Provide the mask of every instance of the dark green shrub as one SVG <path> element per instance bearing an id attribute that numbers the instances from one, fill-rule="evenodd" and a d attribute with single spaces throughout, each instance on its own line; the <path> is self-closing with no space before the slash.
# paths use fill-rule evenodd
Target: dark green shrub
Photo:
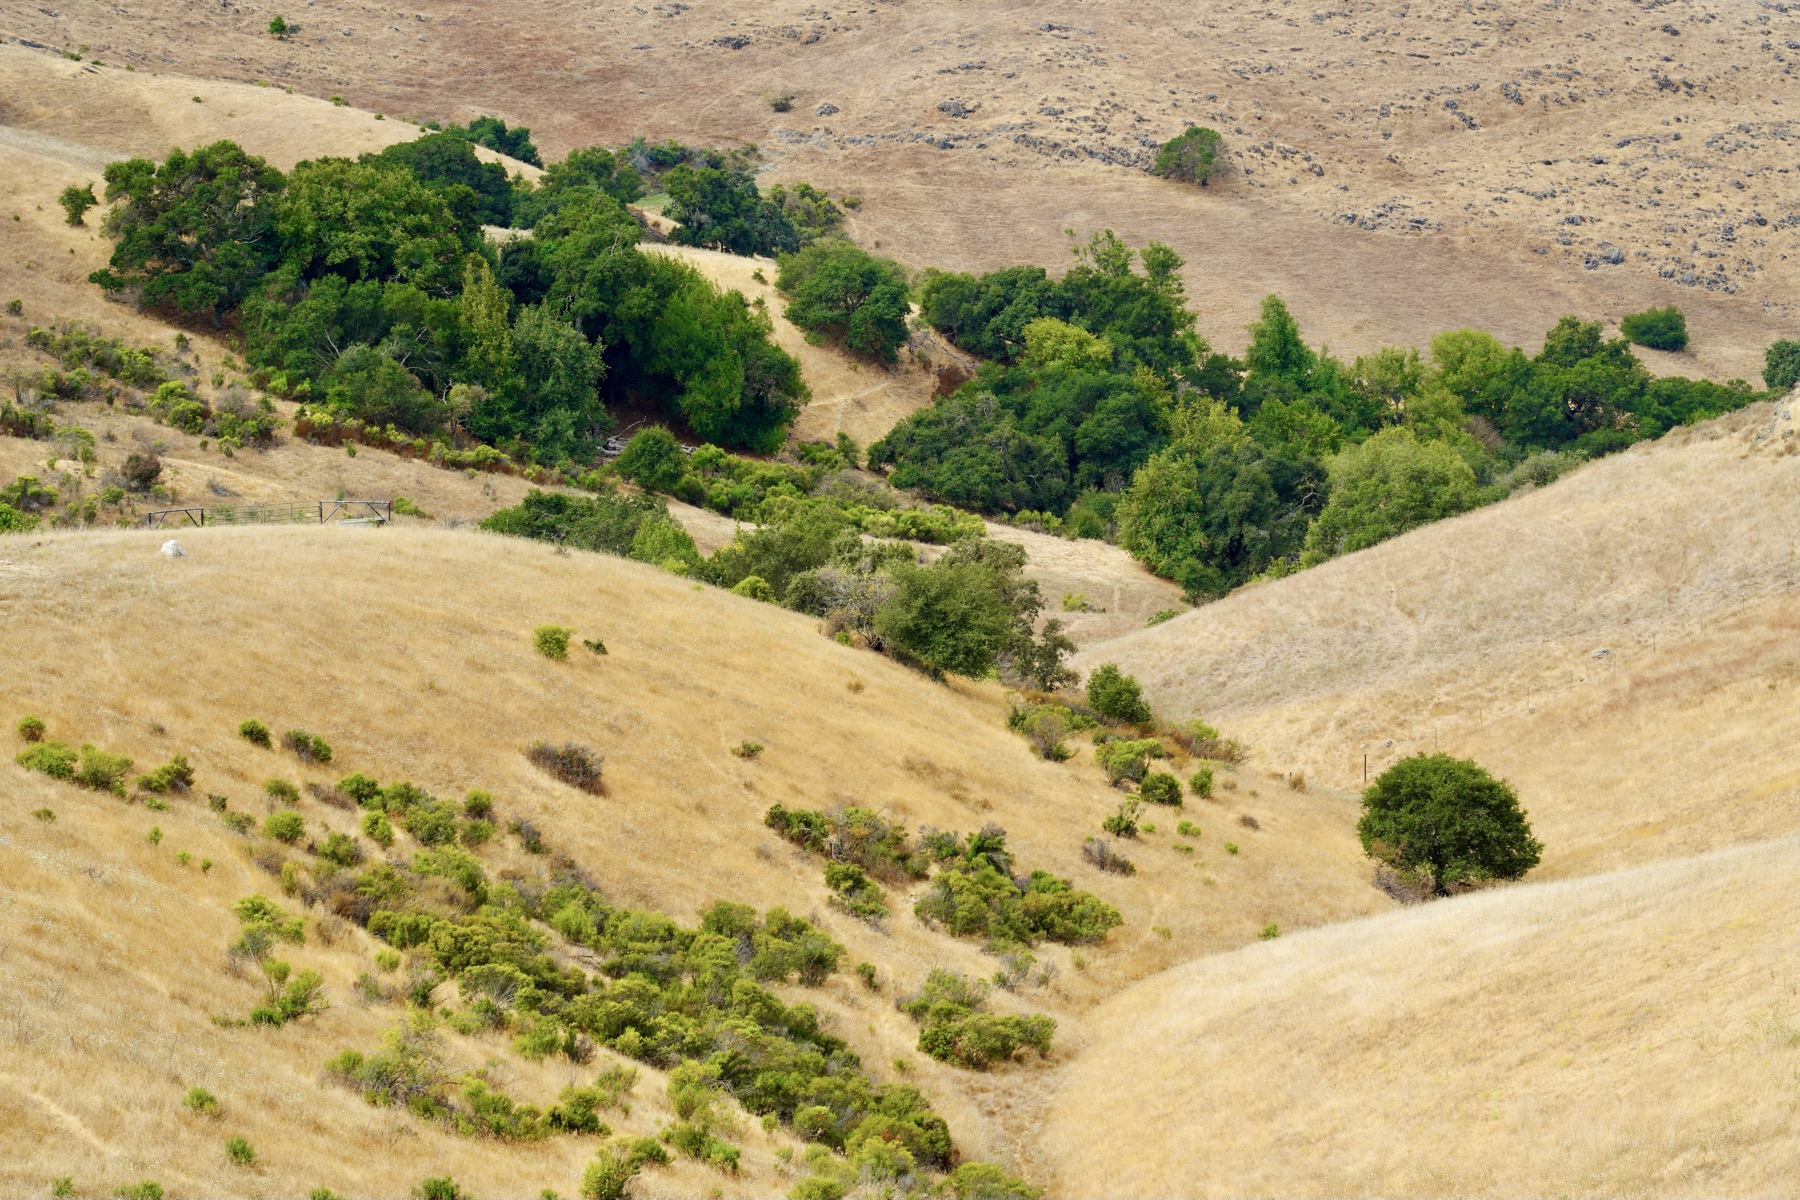
<path id="1" fill-rule="evenodd" d="M 533 634 L 534 649 L 541 655 L 556 661 L 567 661 L 569 640 L 575 631 L 566 627 L 551 624 L 535 627 Z"/>
<path id="2" fill-rule="evenodd" d="M 464 815 L 474 819 L 486 819 L 492 817 L 494 798 L 490 793 L 480 790 L 473 790 L 468 793 L 463 805 Z"/>
<path id="3" fill-rule="evenodd" d="M 598 795 L 605 795 L 606 791 L 602 776 L 604 758 L 585 746 L 570 741 L 557 747 L 544 742 L 536 742 L 526 753 L 527 759 L 541 770 L 562 782 L 578 789 Z"/>
<path id="4" fill-rule="evenodd" d="M 424 1178 L 414 1190 L 413 1195 L 419 1200 L 469 1200 L 467 1193 L 457 1184 L 451 1176 Z"/>
<path id="5" fill-rule="evenodd" d="M 1221 168 L 1219 158 L 1222 137 L 1215 131 L 1207 127 L 1190 126 L 1186 131 L 1160 146 L 1151 173 L 1205 187 Z"/>
<path id="6" fill-rule="evenodd" d="M 239 1166 L 253 1166 L 257 1159 L 257 1153 L 247 1140 L 240 1136 L 236 1136 L 227 1140 L 224 1145 L 225 1153 L 232 1163 Z"/>
<path id="7" fill-rule="evenodd" d="M 687 469 L 687 457 L 672 433 L 662 426 L 650 426 L 633 436 L 615 461 L 615 467 L 621 476 L 647 490 L 670 493 L 676 488 Z"/>
<path id="8" fill-rule="evenodd" d="M 79 756 L 77 751 L 62 743 L 52 740 L 36 742 L 17 755 L 15 761 L 21 766 L 63 781 L 73 781 Z"/>
<path id="9" fill-rule="evenodd" d="M 772 585 L 758 575 L 748 575 L 732 586 L 729 590 L 735 595 L 770 604 L 778 603 L 778 598 Z"/>
<path id="10" fill-rule="evenodd" d="M 934 677 L 950 674 L 979 679 L 995 669 L 1000 655 L 1016 636 L 1016 617 L 1007 600 L 999 573 L 983 561 L 955 561 L 948 555 L 927 567 L 901 562 L 892 570 L 893 592 L 875 615 L 873 629 L 900 660 L 916 664 Z"/>
<path id="11" fill-rule="evenodd" d="M 585 1200 L 620 1200 L 627 1195 L 631 1180 L 638 1174 L 638 1168 L 629 1164 L 627 1151 L 618 1146 L 603 1146 L 584 1170 L 579 1187 L 579 1195 Z"/>
<path id="12" fill-rule="evenodd" d="M 1762 376 L 1766 386 L 1777 393 L 1784 393 L 1800 383 L 1800 340 L 1777 340 L 1767 348 Z"/>
<path id="13" fill-rule="evenodd" d="M 89 744 L 82 744 L 73 782 L 96 791 L 103 791 L 122 796 L 125 792 L 124 781 L 132 768 L 132 760 L 128 757 L 102 751 Z"/>
<path id="14" fill-rule="evenodd" d="M 416 804 L 406 809 L 402 822 L 407 831 L 422 844 L 429 847 L 444 846 L 456 840 L 458 807 L 452 800 Z"/>
<path id="15" fill-rule="evenodd" d="M 490 841 L 496 829 L 493 822 L 483 819 L 465 821 L 457 838 L 463 845 L 473 848 L 483 845 Z"/>
<path id="16" fill-rule="evenodd" d="M 852 352 L 892 363 L 908 337 L 908 287 L 904 269 L 890 259 L 878 258 L 851 243 L 834 239 L 819 242 L 780 258 L 776 287 L 790 299 L 785 314 L 794 325 L 815 335 L 841 343 Z"/>
<path id="17" fill-rule="evenodd" d="M 1154 772 L 1146 775 L 1139 787 L 1139 795 L 1147 802 L 1169 805 L 1181 805 L 1181 786 L 1176 776 L 1167 772 Z"/>
<path id="18" fill-rule="evenodd" d="M 81 185 L 70 184 L 60 192 L 58 202 L 65 209 L 67 225 L 75 226 L 83 226 L 85 213 L 100 202 L 93 192 L 92 182 Z"/>
<path id="19" fill-rule="evenodd" d="M 290 781 L 278 778 L 271 778 L 265 782 L 264 789 L 265 794 L 271 801 L 290 806 L 298 805 L 300 794 L 297 786 Z"/>
<path id="20" fill-rule="evenodd" d="M 136 1183 L 120 1185 L 115 1191 L 116 1200 L 165 1200 L 165 1192 L 162 1186 L 154 1180 L 145 1179 Z"/>
<path id="21" fill-rule="evenodd" d="M 269 729 L 260 721 L 253 719 L 249 719 L 242 722 L 237 729 L 239 736 L 255 745 L 265 748 L 272 747 L 272 738 Z"/>
<path id="22" fill-rule="evenodd" d="M 255 820 L 249 813 L 227 811 L 222 813 L 221 819 L 224 825 L 233 832 L 241 836 L 248 836 L 255 827 Z"/>
<path id="23" fill-rule="evenodd" d="M 1621 332 L 1630 342 L 1659 350 L 1680 351 L 1687 347 L 1689 340 L 1684 314 L 1674 305 L 1662 308 L 1654 308 L 1625 316 L 1620 323 Z"/>
<path id="24" fill-rule="evenodd" d="M 1454 886 L 1494 879 L 1517 879 L 1538 863 L 1542 849 L 1513 790 L 1472 761 L 1443 754 L 1420 754 L 1400 760 L 1381 774 L 1365 793 L 1358 832 L 1367 855 L 1399 871 L 1424 878 L 1440 896 Z"/>
<path id="25" fill-rule="evenodd" d="M 270 35 L 279 38 L 285 37 L 290 32 L 290 27 L 282 15 L 276 14 L 268 23 L 267 30 Z"/>
<path id="26" fill-rule="evenodd" d="M 1013 710 L 1009 715 L 1009 727 L 1027 738 L 1042 758 L 1054 762 L 1066 761 L 1072 754 L 1064 744 L 1063 738 L 1071 731 L 1071 712 L 1066 707 L 1053 705 L 1033 705 L 1026 708 Z"/>
<path id="27" fill-rule="evenodd" d="M 282 744 L 303 761 L 323 764 L 332 762 L 332 749 L 322 738 L 302 730 L 289 730 L 283 735 Z"/>
<path id="28" fill-rule="evenodd" d="M 1095 760 L 1105 772 L 1110 783 L 1116 786 L 1125 782 L 1141 782 L 1147 776 L 1149 759 L 1163 757 L 1162 744 L 1154 739 L 1135 740 L 1115 739 L 1099 742 L 1095 747 Z"/>
<path id="29" fill-rule="evenodd" d="M 299 813 L 289 810 L 282 810 L 271 814 L 266 819 L 264 825 L 264 835 L 286 844 L 291 844 L 299 840 L 305 833 L 304 822 Z"/>
<path id="30" fill-rule="evenodd" d="M 1020 1179 L 1007 1174 L 998 1166 L 985 1162 L 969 1162 L 959 1165 L 945 1181 L 954 1200 L 1039 1200 L 1043 1192 Z"/>
<path id="31" fill-rule="evenodd" d="M 1134 678 L 1121 672 L 1117 666 L 1109 663 L 1097 667 L 1090 674 L 1086 684 L 1086 696 L 1090 707 L 1104 719 L 1129 724 L 1148 724 L 1153 718 L 1152 710 L 1143 697 L 1141 686 Z"/>
<path id="32" fill-rule="evenodd" d="M 1214 780 L 1212 768 L 1208 767 L 1201 767 L 1191 775 L 1188 784 L 1193 795 L 1203 799 L 1210 798 L 1213 792 Z"/>
<path id="33" fill-rule="evenodd" d="M 138 777 L 136 785 L 143 790 L 160 794 L 170 792 L 186 793 L 191 787 L 194 779 L 194 771 L 184 755 L 175 755 L 166 763 L 147 774 Z"/>
<path id="34" fill-rule="evenodd" d="M 36 514 L 23 513 L 6 503 L 0 501 L 0 534 L 33 532 L 39 526 L 40 519 Z"/>
<path id="35" fill-rule="evenodd" d="M 26 715 L 17 722 L 16 729 L 21 739 L 28 743 L 38 743 L 43 741 L 46 731 L 46 725 L 42 720 L 34 715 Z"/>

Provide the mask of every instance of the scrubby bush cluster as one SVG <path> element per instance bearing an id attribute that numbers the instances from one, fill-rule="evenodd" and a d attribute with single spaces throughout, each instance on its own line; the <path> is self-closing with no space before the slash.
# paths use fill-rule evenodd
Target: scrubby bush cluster
<path id="1" fill-rule="evenodd" d="M 1013 1059 L 1029 1048 L 1041 1056 L 1049 1053 L 1056 1022 L 1046 1015 L 999 1015 L 987 1011 L 988 984 L 954 972 L 935 968 L 917 993 L 902 999 L 897 1006 L 921 1025 L 918 1048 L 936 1059 L 979 1070 Z"/>
<path id="2" fill-rule="evenodd" d="M 862 877 L 839 870 L 836 883 L 828 866 L 827 883 L 837 892 L 874 886 L 868 875 L 899 883 L 931 878 L 931 889 L 914 907 L 915 916 L 929 923 L 940 924 L 956 936 L 981 936 L 995 952 L 1044 940 L 1073 944 L 1099 941 L 1123 920 L 1117 910 L 1046 871 L 1033 870 L 1028 877 L 1015 877 L 1004 829 L 991 824 L 966 836 L 925 829 L 915 843 L 904 829 L 869 809 L 853 807 L 831 812 L 790 809 L 777 803 L 765 813 L 765 824 L 790 842 L 832 860 L 832 866 L 853 865 Z"/>
<path id="3" fill-rule="evenodd" d="M 870 536 L 945 544 L 982 535 L 981 519 L 957 509 L 921 503 L 892 488 L 849 473 L 859 456 L 853 442 L 841 435 L 836 446 L 821 442 L 795 444 L 791 456 L 773 462 L 744 458 L 707 444 L 687 452 L 665 428 L 654 426 L 635 435 L 614 464 L 617 474 L 647 490 L 667 493 L 686 502 L 748 522 L 780 521 L 793 501 L 808 497 L 835 504 L 851 526 Z"/>
<path id="4" fill-rule="evenodd" d="M 332 749 L 323 738 L 298 729 L 286 731 L 282 738 L 282 745 L 304 762 L 310 763 L 329 764 L 332 760 Z"/>
<path id="5" fill-rule="evenodd" d="M 842 633 L 938 676 L 950 674 L 980 677 L 995 671 L 1043 687 L 1056 687 L 1074 677 L 1061 663 L 1074 648 L 1056 621 L 1034 630 L 1042 602 L 1035 582 L 1024 578 L 1025 552 L 1017 545 L 978 538 L 961 539 L 931 565 L 920 565 L 910 544 L 867 541 L 840 505 L 827 498 L 773 498 L 763 503 L 763 524 L 703 559 L 689 536 L 670 520 L 663 502 L 650 496 L 583 496 L 533 492 L 516 508 L 501 510 L 482 523 L 489 530 L 624 555 L 655 563 L 731 590 L 824 618 L 829 632 Z"/>
<path id="6" fill-rule="evenodd" d="M 990 949 L 1033 944 L 1041 940 L 1072 944 L 1098 942 L 1123 920 L 1117 909 L 1045 870 L 1034 870 L 1023 879 L 1013 874 L 1014 858 L 1005 847 L 1005 830 L 991 824 L 961 840 L 950 834 L 933 834 L 922 839 L 925 848 L 939 864 L 928 892 L 914 906 L 915 915 L 956 935 L 983 937 Z"/>
<path id="7" fill-rule="evenodd" d="M 78 751 L 61 742 L 45 738 L 41 722 L 34 726 L 21 722 L 20 732 L 30 744 L 14 759 L 20 766 L 78 786 L 123 797 L 126 793 L 125 783 L 133 764 L 129 757 L 110 753 L 84 742 Z"/>
<path id="8" fill-rule="evenodd" d="M 875 1084 L 842 1042 L 824 1033 L 810 1005 L 786 1005 L 763 988 L 764 983 L 818 984 L 838 967 L 843 949 L 808 923 L 776 908 L 761 918 L 748 906 L 719 902 L 703 912 L 697 928 L 685 928 L 659 914 L 614 907 L 566 860 L 552 877 L 491 882 L 477 863 L 468 888 L 448 911 L 415 860 L 410 869 L 387 864 L 336 874 L 326 885 L 321 902 L 429 966 L 413 987 L 422 1004 L 451 983 L 459 1002 L 450 1019 L 456 1027 L 506 1029 L 525 1057 L 559 1055 L 582 1062 L 600 1045 L 651 1064 L 677 1069 L 677 1124 L 665 1132 L 675 1148 L 721 1165 L 730 1157 L 705 1138 L 717 1136 L 704 1112 L 728 1094 L 754 1114 L 773 1114 L 809 1141 L 854 1155 L 864 1129 L 905 1146 L 920 1169 L 944 1170 L 953 1155 L 948 1130 L 914 1087 Z M 566 1127 L 596 1133 L 597 1115 L 623 1090 L 602 1075 L 592 1096 L 565 1095 L 543 1115 L 495 1099 L 491 1087 L 473 1093 L 446 1069 L 423 1015 L 374 1053 L 348 1052 L 331 1063 L 332 1072 L 377 1103 L 402 1105 L 470 1131 L 522 1137 Z M 594 976 L 550 954 L 558 939 L 602 965 Z"/>

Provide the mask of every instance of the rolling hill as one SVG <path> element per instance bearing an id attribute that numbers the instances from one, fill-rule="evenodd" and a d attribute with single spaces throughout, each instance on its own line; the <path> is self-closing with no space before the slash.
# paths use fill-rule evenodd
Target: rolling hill
<path id="1" fill-rule="evenodd" d="M 1438 749 L 1475 758 L 1515 784 L 1548 848 L 1540 873 L 1554 876 L 1640 863 L 1789 833 L 1800 777 L 1788 748 L 1800 734 L 1794 631 L 1800 627 L 1800 439 L 1792 399 L 1760 405 L 1594 463 L 1538 490 L 1233 596 L 1085 653 L 1083 665 L 1107 659 L 1138 675 L 1164 711 L 1198 715 L 1243 733 L 1279 767 L 1333 787 L 1361 788 L 1365 753 L 1371 777 L 1402 755 Z"/>
<path id="2" fill-rule="evenodd" d="M 1068 875 L 1122 909 L 1127 925 L 1081 956 L 1047 947 L 1055 979 L 995 1004 L 1052 1013 L 1079 1045 L 1079 1012 L 1122 986 L 1198 954 L 1245 944 L 1266 921 L 1305 926 L 1381 910 L 1388 901 L 1366 885 L 1354 841 L 1325 799 L 1266 796 L 1256 778 L 1192 815 L 1204 829 L 1199 855 L 1176 854 L 1167 835 L 1145 840 L 1135 877 L 1104 876 L 1081 861 L 1080 844 L 1117 799 L 1091 763 L 1046 764 L 1006 728 L 999 689 L 948 687 L 819 636 L 811 620 L 629 562 L 454 529 L 217 528 L 180 533 L 186 557 L 162 558 L 158 530 L 24 535 L 0 544 L 0 638 L 10 708 L 40 715 L 55 738 L 95 744 L 149 766 L 181 752 L 198 771 L 193 793 L 162 812 L 0 767 L 0 867 L 16 885 L 0 915 L 0 973 L 21 1055 L 0 1077 L 0 1112 L 10 1127 L 32 1130 L 31 1150 L 0 1165 L 0 1191 L 25 1192 L 60 1174 L 113 1184 L 146 1175 L 186 1192 L 236 1187 L 216 1142 L 234 1131 L 262 1150 L 261 1186 L 287 1195 L 321 1183 L 349 1193 L 398 1194 L 440 1163 L 480 1195 L 572 1186 L 586 1147 L 504 1149 L 373 1110 L 321 1078 L 322 1064 L 342 1047 L 371 1044 L 402 1010 L 361 1000 L 352 985 L 380 943 L 315 911 L 316 933 L 292 957 L 324 975 L 333 1010 L 285 1031 L 215 1030 L 209 1018 L 249 1007 L 256 989 L 226 970 L 234 900 L 281 887 L 252 857 L 268 841 L 238 839 L 200 797 L 214 793 L 261 818 L 265 777 L 327 784 L 353 769 L 446 794 L 488 788 L 505 819 L 525 819 L 593 875 L 613 902 L 651 907 L 684 920 L 717 897 L 785 907 L 816 920 L 881 973 L 880 996 L 841 976 L 819 989 L 798 989 L 880 1074 L 897 1057 L 934 1097 L 967 1154 L 1009 1158 L 1026 1140 L 1038 1079 L 1030 1068 L 975 1075 L 914 1054 L 915 1026 L 891 1002 L 938 965 L 991 974 L 978 945 L 926 929 L 905 910 L 882 933 L 828 907 L 819 864 L 762 828 L 765 808 L 864 804 L 914 828 L 1003 825 L 1022 864 Z M 609 796 L 589 797 L 537 774 L 522 754 L 535 740 L 581 740 L 605 755 Z M 751 1134 L 742 1176 L 650 1175 L 643 1194 L 692 1194 L 704 1179 L 746 1196 L 782 1190 L 773 1139 Z M 504 1039 L 452 1039 L 451 1056 L 470 1067 L 495 1058 L 519 1098 L 546 1104 L 569 1074 L 506 1055 Z M 249 717 L 322 734 L 336 751 L 329 768 L 242 742 L 236 724 Z M 530 629 L 549 620 L 604 640 L 610 653 L 554 664 L 531 652 Z M 197 1084 L 221 1096 L 230 1130 L 179 1117 L 179 1098 Z M 314 836 L 354 829 L 355 818 L 307 796 L 298 807 Z M 650 1071 L 629 1131 L 656 1127 L 661 1081 Z M 1218 853 L 1241 810 L 1264 818 L 1237 856 Z M 505 838 L 494 871 L 535 869 Z M 753 764 L 728 753 L 743 739 L 767 746 Z M 216 863 L 206 875 L 176 853 Z"/>
<path id="3" fill-rule="evenodd" d="M 1091 1015 L 1092 1042 L 1063 1074 L 1040 1141 L 1059 1194 L 1103 1196 L 1380 1195 L 1762 1195 L 1786 1192 L 1797 1147 L 1791 1121 L 1800 1056 L 1797 882 L 1800 844 L 1788 839 L 1576 880 L 1507 888 L 1323 929 L 1195 962 L 1128 990 Z"/>

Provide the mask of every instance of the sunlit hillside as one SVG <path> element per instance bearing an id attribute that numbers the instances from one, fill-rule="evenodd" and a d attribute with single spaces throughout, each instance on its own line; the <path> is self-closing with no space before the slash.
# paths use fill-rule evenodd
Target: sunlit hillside
<path id="1" fill-rule="evenodd" d="M 1202 831 L 1197 854 L 1174 853 L 1169 833 L 1143 839 L 1135 877 L 1104 875 L 1083 863 L 1079 848 L 1117 798 L 1090 762 L 1045 763 L 1007 729 L 997 688 L 946 686 L 818 635 L 813 621 L 630 562 L 458 530 L 331 528 L 192 530 L 178 535 L 186 557 L 164 558 L 158 531 L 14 536 L 0 546 L 0 630 L 8 725 L 28 711 L 45 720 L 51 737 L 129 755 L 141 770 L 183 753 L 198 772 L 193 792 L 160 812 L 0 766 L 0 858 L 15 887 L 0 917 L 13 950 L 0 958 L 12 1035 L 29 1050 L 0 1079 L 7 1122 L 34 1131 L 29 1154 L 0 1166 L 0 1191 L 26 1191 L 70 1172 L 98 1184 L 149 1175 L 186 1192 L 230 1190 L 217 1142 L 234 1130 L 264 1150 L 263 1186 L 281 1194 L 323 1183 L 346 1192 L 398 1194 L 440 1161 L 480 1195 L 572 1186 L 582 1148 L 504 1150 L 369 1108 L 319 1077 L 330 1054 L 373 1041 L 403 1010 L 360 1002 L 351 985 L 380 944 L 341 922 L 292 954 L 325 975 L 332 1011 L 281 1031 L 214 1029 L 208 1018 L 248 1010 L 256 991 L 226 969 L 233 900 L 281 888 L 250 856 L 272 842 L 234 837 L 202 798 L 215 793 L 261 820 L 265 778 L 327 784 L 348 772 L 411 780 L 437 795 L 492 790 L 503 821 L 526 819 L 593 876 L 614 903 L 652 907 L 686 921 L 715 897 L 788 908 L 817 920 L 880 973 L 878 996 L 842 973 L 818 991 L 799 989 L 880 1075 L 898 1058 L 944 1112 L 966 1153 L 1007 1159 L 1025 1141 L 1044 1068 L 1025 1065 L 984 1077 L 916 1054 L 916 1028 L 892 1003 L 939 964 L 988 975 L 996 960 L 912 918 L 908 899 L 883 933 L 828 908 L 819 864 L 763 829 L 766 807 L 873 806 L 906 825 L 965 831 L 996 821 L 1023 864 L 1065 874 L 1120 908 L 1126 924 L 1080 955 L 1046 946 L 1056 978 L 995 1004 L 1055 1015 L 1063 1025 L 1053 1062 L 1083 1042 L 1080 1012 L 1113 990 L 1196 954 L 1244 944 L 1268 921 L 1299 927 L 1377 911 L 1388 902 L 1368 885 L 1339 804 L 1243 780 L 1217 803 L 1188 805 Z M 547 779 L 522 754 L 535 740 L 579 740 L 605 755 L 609 795 L 594 798 Z M 642 1194 L 691 1194 L 711 1183 L 747 1195 L 781 1190 L 767 1139 L 751 1136 L 742 1177 L 648 1174 Z M 497 1058 L 519 1098 L 547 1104 L 564 1073 L 522 1067 L 499 1038 L 457 1040 L 452 1054 L 466 1068 Z M 234 731 L 249 717 L 321 734 L 336 751 L 328 768 L 247 744 Z M 532 652 L 532 628 L 558 621 L 608 648 L 554 663 Z M 230 1129 L 183 1120 L 177 1101 L 197 1083 L 221 1096 Z M 354 830 L 356 818 L 303 795 L 299 808 L 313 835 Z M 494 871 L 542 869 L 509 838 L 496 841 Z M 647 1078 L 631 1129 L 654 1127 L 660 1083 Z M 767 747 L 754 762 L 729 753 L 746 739 Z M 1259 832 L 1238 828 L 1239 812 L 1261 816 Z"/>
<path id="2" fill-rule="evenodd" d="M 1087 661 L 1113 660 L 1140 675 L 1165 710 L 1215 719 L 1246 734 L 1272 765 L 1336 787 L 1361 787 L 1365 754 L 1371 776 L 1404 755 L 1437 749 L 1473 757 L 1514 784 L 1547 846 L 1542 873 L 1561 876 L 1791 834 L 1800 768 L 1790 750 L 1800 736 L 1800 596 L 1800 440 L 1792 397 L 1682 431 L 1586 467 L 1547 487 L 1231 597 L 1089 652 Z"/>
<path id="3" fill-rule="evenodd" d="M 1791 1190 L 1798 1143 L 1790 1116 L 1800 1097 L 1799 843 L 1791 839 L 1594 877 L 1472 895 L 1207 958 L 1126 991 L 1094 1014 L 1091 1046 L 1065 1073 L 1041 1139 L 1059 1194 L 1101 1196 L 1781 1195 Z"/>

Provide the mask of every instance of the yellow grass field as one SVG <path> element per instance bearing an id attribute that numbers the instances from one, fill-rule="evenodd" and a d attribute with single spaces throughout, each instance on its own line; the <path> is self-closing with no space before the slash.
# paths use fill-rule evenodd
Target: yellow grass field
<path id="1" fill-rule="evenodd" d="M 1087 1196 L 1772 1196 L 1793 1194 L 1800 1140 L 1791 1118 L 1800 1094 L 1800 841 L 1790 839 L 1598 876 L 1467 896 L 1254 946 L 1185 966 L 1125 992 L 1093 1014 L 1091 1046 L 1063 1073 L 1041 1141 L 1057 1194 Z"/>

